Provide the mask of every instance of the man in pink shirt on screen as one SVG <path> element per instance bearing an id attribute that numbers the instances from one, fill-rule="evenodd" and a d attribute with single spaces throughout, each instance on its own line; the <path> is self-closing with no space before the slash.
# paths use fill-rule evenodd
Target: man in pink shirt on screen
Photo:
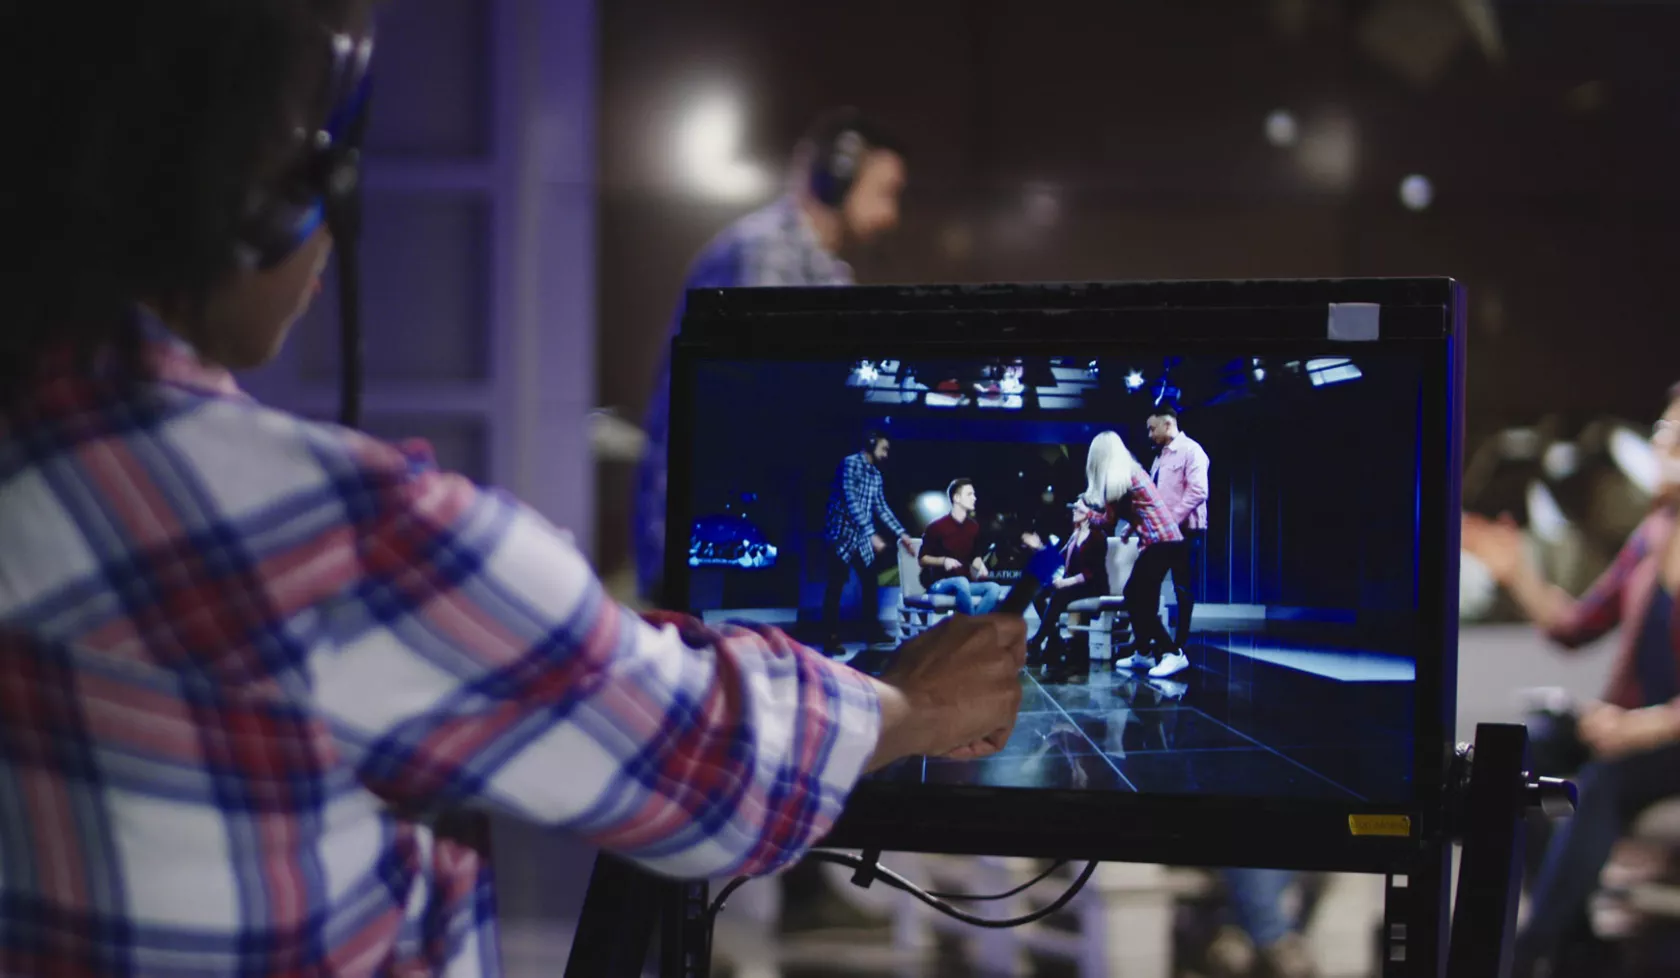
<path id="1" fill-rule="evenodd" d="M 1180 430 L 1178 411 L 1165 405 L 1156 409 L 1147 422 L 1150 439 L 1160 450 L 1150 472 L 1164 504 L 1183 535 L 1186 544 L 1188 569 L 1185 580 L 1179 581 L 1175 571 L 1173 583 L 1181 605 L 1175 639 L 1181 648 L 1189 634 L 1197 583 L 1201 579 L 1208 516 L 1207 511 L 1209 458 L 1202 446 Z"/>

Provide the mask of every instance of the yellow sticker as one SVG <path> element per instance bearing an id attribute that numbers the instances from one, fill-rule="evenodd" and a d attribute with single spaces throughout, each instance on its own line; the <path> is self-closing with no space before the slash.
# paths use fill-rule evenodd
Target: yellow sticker
<path id="1" fill-rule="evenodd" d="M 1350 815 L 1348 820 L 1351 834 L 1357 836 L 1409 837 L 1411 833 L 1411 818 L 1405 815 Z"/>

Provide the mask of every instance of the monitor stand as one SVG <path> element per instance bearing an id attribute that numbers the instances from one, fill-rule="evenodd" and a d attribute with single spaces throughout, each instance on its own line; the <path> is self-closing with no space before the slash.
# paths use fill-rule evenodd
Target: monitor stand
<path id="1" fill-rule="evenodd" d="M 1413 872 L 1388 876 L 1382 942 L 1382 978 L 1509 978 L 1522 873 L 1525 814 L 1535 808 L 1555 817 L 1574 810 L 1574 785 L 1528 774 L 1528 732 L 1522 725 L 1479 724 L 1473 745 L 1459 747 L 1452 765 L 1444 823 L 1462 847 L 1455 905 L 1450 896 L 1451 843 L 1423 842 Z M 602 854 L 594 867 L 565 974 L 570 978 L 643 978 L 657 928 L 660 978 L 710 978 L 713 931 L 705 913 L 709 897 L 707 883 L 668 880 L 646 872 L 618 857 Z"/>

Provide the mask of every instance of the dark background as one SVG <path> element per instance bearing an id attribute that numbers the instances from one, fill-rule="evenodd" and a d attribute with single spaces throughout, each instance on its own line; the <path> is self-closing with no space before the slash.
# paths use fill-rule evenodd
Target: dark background
<path id="1" fill-rule="evenodd" d="M 1154 455 L 1144 427 L 1153 402 L 1148 389 L 1090 401 L 1088 410 L 1030 415 L 992 409 L 871 410 L 845 382 L 848 364 L 704 364 L 696 378 L 695 515 L 712 515 L 752 493 L 745 515 L 782 551 L 772 570 L 725 570 L 725 608 L 820 606 L 824 517 L 837 467 L 870 428 L 889 434 L 890 456 L 883 473 L 888 504 L 913 536 L 921 533 L 915 499 L 925 492 L 941 493 L 958 476 L 975 481 L 982 523 L 1007 554 L 1024 527 L 1067 536 L 1066 504 L 1085 488 L 1084 460 L 1091 436 L 1116 429 L 1146 469 Z M 1306 377 L 1275 368 L 1258 384 L 1226 370 L 1224 360 L 1176 362 L 1170 374 L 1182 393 L 1183 427 L 1211 456 L 1208 557 L 1199 595 L 1206 602 L 1281 606 L 1372 621 L 1405 621 L 1415 609 L 1419 366 L 1403 356 L 1372 356 L 1356 359 L 1362 378 L 1315 388 Z M 1165 362 L 1142 365 L 1158 378 Z"/>
<path id="2" fill-rule="evenodd" d="M 744 96 L 746 156 L 777 164 L 814 112 L 852 102 L 888 119 L 912 141 L 911 184 L 902 232 L 855 262 L 862 282 L 1190 278 L 1452 274 L 1470 286 L 1469 435 L 1550 412 L 1655 417 L 1666 385 L 1680 374 L 1669 284 L 1680 261 L 1680 56 L 1680 7 L 1650 3 L 1496 3 L 1497 46 L 1484 49 L 1457 3 L 1428 0 L 1186 0 L 1174 3 L 971 0 L 789 4 L 764 0 L 617 0 L 603 6 L 599 397 L 639 421 L 687 261 L 705 240 L 754 204 L 707 204 L 662 183 L 656 172 L 685 91 L 721 78 Z M 608 569 L 625 559 L 628 475 L 611 467 L 603 473 L 601 560 Z M 1425 174 L 1435 187 L 1434 204 L 1420 214 L 1401 207 L 1396 188 L 1407 173 Z M 1299 119 L 1301 142 L 1288 150 L 1267 143 L 1264 118 L 1282 107 Z M 1042 184 L 1057 203 L 1049 219 L 1023 220 L 1026 199 Z"/>

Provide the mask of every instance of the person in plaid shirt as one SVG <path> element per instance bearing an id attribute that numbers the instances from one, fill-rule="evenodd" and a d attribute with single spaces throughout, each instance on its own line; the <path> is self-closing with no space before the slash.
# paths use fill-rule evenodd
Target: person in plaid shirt
<path id="1" fill-rule="evenodd" d="M 830 630 L 828 654 L 841 655 L 839 630 L 841 598 L 848 579 L 855 574 L 860 584 L 860 608 L 867 624 L 877 611 L 880 571 L 890 558 L 890 547 L 877 528 L 889 528 L 901 548 L 914 556 L 914 542 L 886 503 L 881 468 L 890 456 L 890 441 L 883 435 L 872 432 L 866 437 L 863 450 L 845 458 L 836 471 L 825 520 L 825 538 L 830 547 L 822 617 Z M 876 635 L 874 641 L 890 641 L 888 636 Z"/>
<path id="2" fill-rule="evenodd" d="M 1187 576 L 1184 538 L 1175 519 L 1146 470 L 1137 461 L 1118 434 L 1110 430 L 1094 437 L 1087 456 L 1088 497 L 1103 501 L 1108 508 L 1104 522 L 1117 528 L 1120 539 L 1136 538 L 1141 549 L 1123 591 L 1135 637 L 1134 654 L 1116 662 L 1116 669 L 1148 668 L 1150 677 L 1167 678 L 1189 667 L 1188 657 L 1177 647 L 1159 615 L 1161 589 L 1167 574 L 1172 572 L 1177 580 Z"/>
<path id="3" fill-rule="evenodd" d="M 668 613 L 641 618 L 611 602 L 568 535 L 510 497 L 438 469 L 422 445 L 399 446 L 264 407 L 241 392 L 230 371 L 267 361 L 315 291 L 333 242 L 306 206 L 278 255 L 250 232 L 252 204 L 296 181 L 334 54 L 367 48 L 367 4 L 345 0 L 134 0 L 100 8 L 106 23 L 86 31 L 86 9 L 67 4 L 13 5 L 0 26 L 39 55 L 1 84 L 10 118 L 35 140 L 13 173 L 30 192 L 6 196 L 5 225 L 31 246 L 8 267 L 8 318 L 0 349 L 0 974 L 58 976 L 496 975 L 493 879 L 476 853 L 427 827 L 443 812 L 488 809 L 567 830 L 658 872 L 691 877 L 775 871 L 823 835 L 862 772 L 914 754 L 985 755 L 1006 742 L 1019 701 L 1025 627 L 1002 618 L 967 619 L 906 647 L 907 669 L 874 681 L 766 629 L 714 627 Z"/>
<path id="4" fill-rule="evenodd" d="M 694 261 L 684 283 L 684 295 L 690 290 L 743 287 L 848 286 L 854 284 L 853 268 L 838 255 L 846 244 L 867 242 L 895 228 L 899 219 L 899 202 L 906 180 L 904 153 L 898 141 L 880 124 L 849 108 L 826 113 L 813 124 L 798 149 L 795 170 L 801 178 L 787 194 L 736 221 L 711 241 Z M 670 354 L 667 338 L 646 419 L 647 447 L 638 475 L 633 527 L 638 585 L 642 596 L 657 603 L 662 589 L 669 440 Z M 845 188 L 834 186 L 834 146 L 847 134 L 855 134 L 864 146 Z M 669 330 L 673 339 L 682 320 L 684 303 L 680 303 Z"/>
<path id="5" fill-rule="evenodd" d="M 1565 649 L 1579 650 L 1618 629 L 1615 657 L 1601 701 L 1584 705 L 1577 722 L 1579 738 L 1593 756 L 1579 771 L 1557 771 L 1572 776 L 1580 792 L 1575 814 L 1554 828 L 1542 863 L 1531 881 L 1531 910 L 1514 948 L 1512 974 L 1520 978 L 1539 973 L 1546 962 L 1555 974 L 1589 958 L 1596 950 L 1588 920 L 1590 902 L 1614 848 L 1641 813 L 1659 802 L 1680 795 L 1680 613 L 1676 613 L 1676 595 L 1680 595 L 1680 385 L 1669 388 L 1667 407 L 1649 436 L 1656 475 L 1652 507 L 1599 578 L 1578 599 L 1548 581 L 1532 557 L 1527 538 L 1508 514 L 1493 520 L 1467 512 L 1463 517 L 1461 547 L 1480 562 L 1546 636 Z"/>

